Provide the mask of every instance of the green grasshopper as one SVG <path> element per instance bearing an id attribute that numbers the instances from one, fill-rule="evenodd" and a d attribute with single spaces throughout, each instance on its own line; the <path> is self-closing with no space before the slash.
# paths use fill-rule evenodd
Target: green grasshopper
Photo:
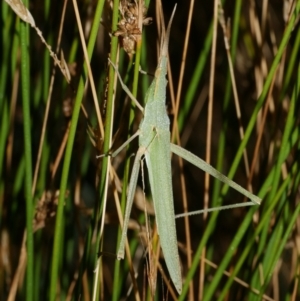
<path id="1" fill-rule="evenodd" d="M 117 257 L 119 259 L 123 259 L 129 219 L 131 210 L 140 167 L 140 162 L 143 156 L 145 157 L 148 170 L 151 190 L 155 211 L 157 227 L 161 246 L 169 273 L 179 295 L 182 290 L 182 280 L 177 241 L 173 200 L 171 169 L 171 152 L 175 153 L 191 163 L 235 189 L 250 199 L 250 202 L 243 203 L 197 211 L 187 215 L 245 206 L 260 205 L 261 199 L 243 188 L 228 178 L 201 159 L 188 151 L 177 145 L 172 144 L 170 140 L 170 121 L 165 108 L 166 95 L 168 54 L 168 47 L 171 25 L 174 15 L 176 7 L 175 7 L 169 22 L 166 33 L 165 38 L 162 43 L 158 65 L 155 72 L 155 77 L 146 94 L 146 103 L 145 110 L 141 109 L 144 113 L 144 117 L 140 124 L 138 131 L 111 155 L 115 157 L 126 145 L 136 137 L 139 136 L 139 148 L 136 155 L 128 188 L 126 209 L 125 213 L 123 230 Z M 139 108 L 142 108 L 123 82 L 119 73 L 117 72 L 122 87 L 127 93 L 133 101 L 137 103 Z M 117 67 L 110 61 L 116 71 Z"/>

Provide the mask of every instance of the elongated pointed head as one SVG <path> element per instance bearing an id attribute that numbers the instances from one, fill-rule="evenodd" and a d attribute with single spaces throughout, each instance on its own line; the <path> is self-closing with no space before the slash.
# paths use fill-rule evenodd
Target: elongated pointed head
<path id="1" fill-rule="evenodd" d="M 165 38 L 163 42 L 161 52 L 161 56 L 167 56 L 168 54 L 168 48 L 170 32 L 173 19 L 176 10 L 177 4 L 175 4 L 172 14 L 169 21 L 165 36 Z"/>

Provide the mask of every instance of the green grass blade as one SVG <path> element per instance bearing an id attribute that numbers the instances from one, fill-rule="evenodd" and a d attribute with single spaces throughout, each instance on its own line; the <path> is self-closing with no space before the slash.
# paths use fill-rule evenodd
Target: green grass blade
<path id="1" fill-rule="evenodd" d="M 20 22 L 20 34 L 21 56 L 21 70 L 22 92 L 23 118 L 24 117 L 23 127 L 24 131 L 24 145 L 25 167 L 25 182 L 26 204 L 26 232 L 27 237 L 26 241 L 27 253 L 26 285 L 26 300 L 33 300 L 33 289 L 34 285 L 33 280 L 34 259 L 33 228 L 32 224 L 33 220 L 33 212 L 32 183 L 32 155 L 31 142 L 32 144 L 31 132 L 30 95 L 30 78 L 29 45 L 29 26 L 23 22 Z"/>

